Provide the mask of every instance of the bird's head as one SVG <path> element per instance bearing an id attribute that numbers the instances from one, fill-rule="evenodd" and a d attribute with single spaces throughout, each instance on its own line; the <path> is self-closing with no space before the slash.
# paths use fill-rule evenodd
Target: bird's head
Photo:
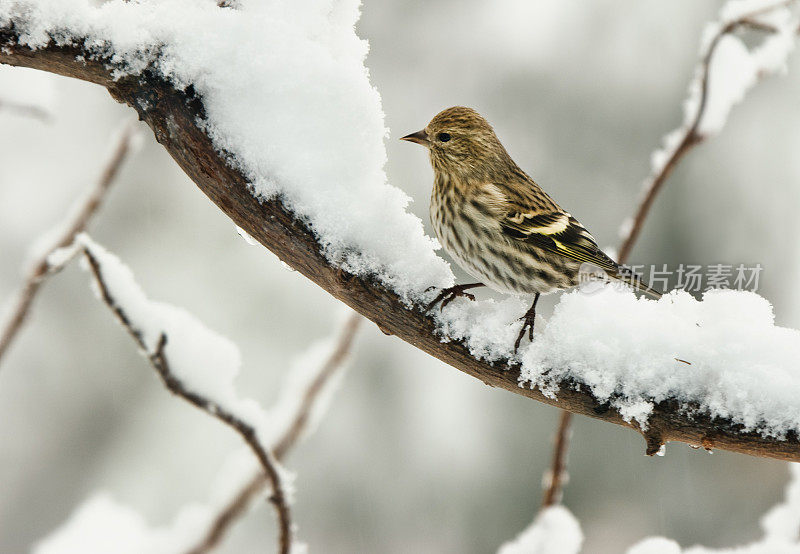
<path id="1" fill-rule="evenodd" d="M 458 106 L 446 109 L 435 116 L 423 130 L 400 138 L 429 148 L 431 162 L 435 171 L 466 176 L 485 177 L 493 174 L 497 169 L 513 163 L 495 134 L 490 124 L 472 108 Z"/>

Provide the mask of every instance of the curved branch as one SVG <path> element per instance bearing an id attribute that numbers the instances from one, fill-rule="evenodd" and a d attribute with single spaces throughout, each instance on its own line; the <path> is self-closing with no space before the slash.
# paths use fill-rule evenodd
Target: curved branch
<path id="1" fill-rule="evenodd" d="M 198 123 L 203 117 L 203 104 L 191 87 L 179 92 L 168 82 L 148 71 L 139 76 L 113 80 L 109 60 L 98 60 L 76 47 L 52 45 L 36 50 L 20 45 L 13 27 L 0 28 L 0 63 L 34 68 L 103 85 L 117 101 L 129 104 L 152 129 L 156 138 L 200 189 L 236 224 L 285 262 L 337 298 L 378 325 L 385 332 L 395 336 L 491 386 L 499 387 L 566 410 L 637 430 L 645 435 L 648 454 L 655 454 L 666 440 L 719 448 L 758 456 L 800 461 L 800 442 L 794 432 L 784 440 L 763 437 L 755 432 L 744 432 L 742 426 L 725 420 L 713 420 L 674 401 L 662 402 L 654 406 L 646 431 L 624 420 L 617 410 L 599 402 L 593 395 L 573 382 L 563 381 L 557 399 L 546 397 L 541 391 L 518 386 L 519 369 L 507 363 L 487 363 L 475 359 L 460 341 L 441 342 L 434 321 L 420 307 L 408 308 L 397 295 L 371 280 L 353 276 L 328 264 L 312 231 L 294 217 L 278 199 L 260 202 L 249 193 L 245 176 L 228 165 L 225 155 L 218 152 Z"/>
<path id="2" fill-rule="evenodd" d="M 279 527 L 279 554 L 289 554 L 292 547 L 292 525 L 291 512 L 283 481 L 273 455 L 259 440 L 255 427 L 224 406 L 188 388 L 173 372 L 165 351 L 168 337 L 163 331 L 154 350 L 149 350 L 140 327 L 129 316 L 110 291 L 106 282 L 102 265 L 90 249 L 84 246 L 82 250 L 102 301 L 113 313 L 138 345 L 169 391 L 232 428 L 239 434 L 255 455 L 272 487 L 272 495 L 269 499 L 276 511 Z"/>
<path id="3" fill-rule="evenodd" d="M 699 79 L 699 101 L 691 121 L 684 126 L 679 142 L 672 150 L 664 164 L 647 178 L 645 185 L 645 192 L 632 220 L 632 223 L 620 245 L 617 261 L 621 264 L 625 264 L 642 230 L 643 226 L 655 199 L 666 181 L 681 159 L 696 146 L 705 141 L 709 137 L 699 130 L 706 111 L 708 99 L 711 61 L 722 39 L 726 36 L 744 28 L 769 33 L 773 33 L 779 31 L 775 27 L 758 21 L 754 18 L 790 4 L 795 0 L 785 0 L 775 4 L 757 9 L 725 24 L 713 36 L 701 57 L 698 67 Z"/>

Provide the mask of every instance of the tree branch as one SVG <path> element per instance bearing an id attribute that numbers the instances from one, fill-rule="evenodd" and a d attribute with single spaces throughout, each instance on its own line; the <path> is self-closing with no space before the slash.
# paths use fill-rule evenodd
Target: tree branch
<path id="1" fill-rule="evenodd" d="M 306 431 L 313 410 L 325 386 L 342 366 L 349 353 L 357 331 L 364 318 L 353 312 L 344 324 L 334 349 L 303 393 L 302 400 L 291 422 L 282 435 L 272 447 L 272 453 L 277 460 L 282 462 L 291 449 L 296 446 Z M 219 544 L 234 522 L 244 514 L 256 496 L 260 494 L 267 482 L 265 475 L 259 472 L 251 478 L 219 513 L 205 535 L 197 545 L 187 552 L 187 554 L 204 554 L 211 551 Z"/>
<path id="2" fill-rule="evenodd" d="M 677 164 L 692 148 L 705 140 L 707 136 L 698 132 L 707 105 L 711 60 L 718 45 L 724 36 L 742 28 L 768 33 L 775 33 L 779 31 L 778 27 L 758 21 L 757 17 L 791 3 L 795 0 L 786 0 L 748 13 L 722 27 L 713 37 L 701 58 L 699 67 L 700 77 L 700 97 L 695 116 L 685 130 L 678 144 L 660 170 L 650 176 L 646 183 L 644 196 L 634 215 L 632 224 L 620 246 L 618 260 L 619 264 L 625 264 L 638 238 L 657 195 Z M 566 470 L 566 458 L 569 447 L 569 439 L 572 414 L 566 410 L 561 412 L 557 430 L 551 467 L 545 477 L 546 486 L 542 509 L 559 502 L 564 481 L 562 477 Z M 650 442 L 648 440 L 648 451 L 652 455 Z"/>
<path id="3" fill-rule="evenodd" d="M 130 144 L 134 129 L 132 123 L 126 123 L 120 134 L 117 144 L 110 158 L 107 162 L 97 183 L 81 203 L 77 211 L 67 219 L 51 246 L 34 262 L 17 294 L 7 319 L 0 329 L 0 364 L 5 353 L 23 325 L 30 311 L 34 299 L 47 277 L 62 268 L 68 260 L 56 265 L 51 264 L 50 256 L 57 250 L 72 245 L 77 235 L 86 230 L 87 226 L 99 208 L 104 198 L 119 172 L 120 168 L 130 151 Z"/>
<path id="4" fill-rule="evenodd" d="M 666 181 L 680 160 L 696 146 L 705 141 L 709 137 L 699 131 L 707 107 L 711 61 L 722 38 L 743 28 L 747 28 L 757 31 L 771 33 L 779 31 L 776 27 L 759 22 L 756 18 L 761 15 L 789 5 L 796 0 L 785 0 L 772 5 L 763 7 L 748 13 L 722 26 L 712 38 L 699 63 L 700 79 L 699 77 L 700 91 L 699 101 L 695 114 L 690 123 L 683 128 L 683 133 L 677 145 L 669 155 L 665 163 L 656 171 L 649 176 L 645 184 L 645 192 L 633 218 L 631 225 L 619 248 L 618 263 L 625 264 L 638 238 L 655 199 Z"/>
<path id="5" fill-rule="evenodd" d="M 225 154 L 218 152 L 198 122 L 203 119 L 203 104 L 190 87 L 181 92 L 151 71 L 114 81 L 111 74 L 111 59 L 96 59 L 76 46 L 54 45 L 35 50 L 19 44 L 13 26 L 0 29 L 0 63 L 39 69 L 92 82 L 106 87 L 114 98 L 131 106 L 152 129 L 156 138 L 202 191 L 241 228 L 285 262 L 337 298 L 375 323 L 382 329 L 491 386 L 499 387 L 563 409 L 634 429 L 643 433 L 648 441 L 648 453 L 656 453 L 650 446 L 659 440 L 679 441 L 697 445 L 712 442 L 715 447 L 753 455 L 800 461 L 800 443 L 795 432 L 782 440 L 762 437 L 756 432 L 744 432 L 742 426 L 725 420 L 712 420 L 692 406 L 679 405 L 675 400 L 656 403 L 648 422 L 648 430 L 642 432 L 636 424 L 626 422 L 617 410 L 601 403 L 579 383 L 563 380 L 557 398 L 547 398 L 541 391 L 518 386 L 519 369 L 508 362 L 489 363 L 476 360 L 461 341 L 441 342 L 434 320 L 418 306 L 410 308 L 394 293 L 372 280 L 353 276 L 328 264 L 312 231 L 290 213 L 278 198 L 260 202 L 249 193 L 245 176 L 227 164 Z"/>
<path id="6" fill-rule="evenodd" d="M 338 372 L 349 355 L 357 330 L 364 319 L 357 313 L 352 313 L 343 325 L 335 347 L 323 365 L 303 393 L 302 400 L 292 421 L 285 431 L 272 448 L 273 453 L 278 460 L 282 460 L 292 448 L 296 446 L 307 431 L 313 410 L 321 393 L 334 374 Z"/>
<path id="7" fill-rule="evenodd" d="M 88 263 L 90 271 L 99 290 L 101 299 L 111 310 L 143 351 L 169 391 L 178 396 L 232 428 L 239 434 L 254 453 L 272 487 L 272 495 L 270 499 L 277 513 L 279 525 L 279 553 L 290 554 L 293 534 L 290 508 L 279 471 L 271 453 L 262 445 L 253 426 L 240 418 L 225 407 L 187 388 L 179 378 L 175 376 L 171 370 L 165 351 L 168 338 L 166 334 L 162 332 L 155 350 L 150 351 L 137 324 L 130 319 L 125 310 L 112 295 L 104 279 L 102 266 L 99 261 L 88 248 L 84 247 L 82 251 Z"/>
<path id="8" fill-rule="evenodd" d="M 566 467 L 567 456 L 569 448 L 569 442 L 571 433 L 570 428 L 572 413 L 563 410 L 560 414 L 559 423 L 554 440 L 553 454 L 550 469 L 545 473 L 543 481 L 545 492 L 542 503 L 541 510 L 556 504 L 561 501 L 562 489 L 567 480 Z"/>

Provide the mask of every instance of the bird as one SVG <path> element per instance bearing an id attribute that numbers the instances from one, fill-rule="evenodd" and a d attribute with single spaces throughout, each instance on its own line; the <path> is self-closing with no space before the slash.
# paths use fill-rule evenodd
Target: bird
<path id="1" fill-rule="evenodd" d="M 489 122 L 471 107 L 455 106 L 441 111 L 422 130 L 400 138 L 427 147 L 434 175 L 429 212 L 434 232 L 445 251 L 469 274 L 480 282 L 457 285 L 442 290 L 425 309 L 430 310 L 440 302 L 442 308 L 457 297 L 475 298 L 468 290 L 485 285 L 501 293 L 533 296 L 531 307 L 520 319 L 523 323 L 514 345 L 514 352 L 518 350 L 526 332 L 532 342 L 537 302 L 540 295 L 577 286 L 586 275 L 624 282 L 656 299 L 662 296 L 629 269 L 616 263 L 598 247 L 596 240 L 578 220 L 562 208 L 526 173 L 516 164 L 503 146 Z"/>

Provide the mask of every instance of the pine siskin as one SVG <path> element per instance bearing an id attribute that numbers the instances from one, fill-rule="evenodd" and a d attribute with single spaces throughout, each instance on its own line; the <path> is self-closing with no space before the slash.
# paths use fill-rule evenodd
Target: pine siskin
<path id="1" fill-rule="evenodd" d="M 646 285 L 628 269 L 620 266 L 600 250 L 591 234 L 573 217 L 554 202 L 511 158 L 498 139 L 489 123 L 472 108 L 452 107 L 441 112 L 432 119 L 425 129 L 401 138 L 428 147 L 435 176 L 430 205 L 430 216 L 436 234 L 444 249 L 470 274 L 483 282 L 460 285 L 443 290 L 429 306 L 442 302 L 442 307 L 458 296 L 475 297 L 465 290 L 485 285 L 504 293 L 535 295 L 532 306 L 522 318 L 524 322 L 515 344 L 517 350 L 527 330 L 532 341 L 536 304 L 541 294 L 577 286 L 585 269 L 584 263 L 598 269 L 608 278 L 626 282 L 657 298 L 661 295 Z"/>

